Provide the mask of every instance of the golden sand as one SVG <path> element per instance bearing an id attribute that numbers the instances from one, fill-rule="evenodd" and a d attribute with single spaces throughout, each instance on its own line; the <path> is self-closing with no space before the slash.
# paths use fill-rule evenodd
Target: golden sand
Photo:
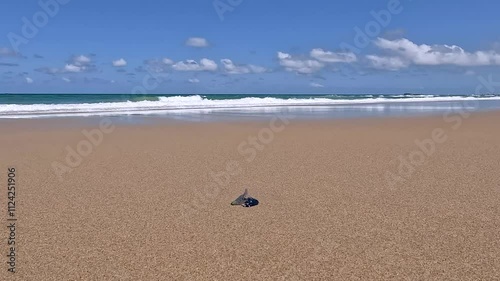
<path id="1" fill-rule="evenodd" d="M 111 132 L 107 133 L 75 167 L 70 167 L 65 159 L 69 149 L 85 151 L 85 137 L 80 127 L 50 125 L 51 120 L 2 121 L 0 141 L 1 193 L 2 218 L 6 217 L 6 193 L 7 167 L 15 165 L 17 172 L 17 274 L 7 273 L 7 229 L 1 230 L 1 276 L 17 280 L 371 280 L 500 280 L 500 113 L 477 113 L 468 118 L 446 120 L 440 117 L 365 120 L 276 122 L 185 124 L 176 123 L 134 126 L 113 125 Z M 246 189 L 261 202 L 257 207 L 245 208 L 229 204 Z M 428 145 L 424 152 L 414 141 Z"/>

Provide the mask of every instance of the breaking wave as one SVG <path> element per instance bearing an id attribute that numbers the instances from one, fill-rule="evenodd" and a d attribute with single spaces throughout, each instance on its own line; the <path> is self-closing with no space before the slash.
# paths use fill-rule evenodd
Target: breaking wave
<path id="1" fill-rule="evenodd" d="M 56 104 L 0 104 L 0 118 L 26 118 L 74 116 L 138 115 L 156 114 L 175 111 L 228 110 L 244 110 L 248 111 L 270 107 L 297 106 L 326 106 L 345 105 L 391 103 L 426 102 L 482 100 L 500 100 L 500 96 L 479 97 L 469 96 L 448 96 L 414 95 L 376 96 L 365 95 L 355 98 L 351 96 L 343 98 L 338 95 L 330 96 L 322 96 L 305 98 L 301 97 L 295 98 L 257 97 L 250 97 L 219 99 L 212 99 L 198 95 L 189 96 L 161 96 L 144 100 L 132 100 L 116 102 L 84 103 Z"/>

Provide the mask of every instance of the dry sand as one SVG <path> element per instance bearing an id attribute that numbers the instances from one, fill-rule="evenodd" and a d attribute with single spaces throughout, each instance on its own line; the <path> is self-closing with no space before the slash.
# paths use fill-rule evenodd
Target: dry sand
<path id="1" fill-rule="evenodd" d="M 7 166 L 17 167 L 18 188 L 17 193 L 17 271 L 14 275 L 7 272 L 7 228 L 1 227 L 1 275 L 14 280 L 330 280 L 342 279 L 387 280 L 491 280 L 500 278 L 500 113 L 475 113 L 459 126 L 440 117 L 330 121 L 293 121 L 248 162 L 249 154 L 240 155 L 237 148 L 244 141 L 270 127 L 268 122 L 240 123 L 180 124 L 176 123 L 136 126 L 118 126 L 75 168 L 59 181 L 51 166 L 54 161 L 64 163 L 66 145 L 74 148 L 85 138 L 78 127 L 70 128 L 65 120 L 1 121 L 0 149 L 2 225 L 6 223 L 6 193 Z M 398 175 L 399 157 L 418 151 L 415 141 L 430 138 L 435 128 L 442 128 L 447 140 L 436 145 L 435 151 L 410 173 Z M 252 209 L 229 205 L 245 188 L 261 202 Z M 391 186 L 386 176 L 389 171 L 396 177 L 404 176 Z M 229 164 L 232 173 L 226 179 L 221 174 Z M 214 172 L 219 183 L 209 175 Z"/>

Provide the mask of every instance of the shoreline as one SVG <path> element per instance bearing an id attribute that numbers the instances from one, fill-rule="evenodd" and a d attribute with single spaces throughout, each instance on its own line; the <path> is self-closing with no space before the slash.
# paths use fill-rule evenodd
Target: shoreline
<path id="1" fill-rule="evenodd" d="M 264 117 L 243 119 L 225 117 L 224 119 L 206 120 L 175 119 L 162 116 L 98 116 L 76 117 L 29 118 L 11 119 L 4 119 L 0 118 L 0 129 L 11 129 L 11 132 L 16 131 L 36 131 L 78 128 L 82 129 L 98 127 L 101 120 L 109 120 L 115 125 L 122 127 L 146 127 L 180 125 L 193 125 L 197 124 L 201 125 L 220 124 L 265 124 L 274 118 L 281 116 L 288 118 L 295 123 L 359 123 L 381 120 L 390 120 L 435 119 L 443 119 L 445 115 L 456 115 L 462 112 L 471 116 L 494 116 L 500 113 L 500 109 L 490 109 L 492 110 L 458 111 L 451 111 L 414 115 L 409 115 L 393 116 L 389 115 L 375 116 L 363 116 L 339 118 L 319 117 L 321 118 L 305 118 L 286 113 L 269 115 Z"/>

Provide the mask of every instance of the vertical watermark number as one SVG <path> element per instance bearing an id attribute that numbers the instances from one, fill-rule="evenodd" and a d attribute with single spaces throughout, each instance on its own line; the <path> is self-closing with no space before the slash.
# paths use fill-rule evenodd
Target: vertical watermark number
<path id="1" fill-rule="evenodd" d="M 7 241 L 8 247 L 7 262 L 8 268 L 7 270 L 12 273 L 16 273 L 16 261 L 17 257 L 16 252 L 16 230 L 17 224 L 16 193 L 16 169 L 13 167 L 9 167 L 7 171 L 7 221 L 8 237 Z"/>

